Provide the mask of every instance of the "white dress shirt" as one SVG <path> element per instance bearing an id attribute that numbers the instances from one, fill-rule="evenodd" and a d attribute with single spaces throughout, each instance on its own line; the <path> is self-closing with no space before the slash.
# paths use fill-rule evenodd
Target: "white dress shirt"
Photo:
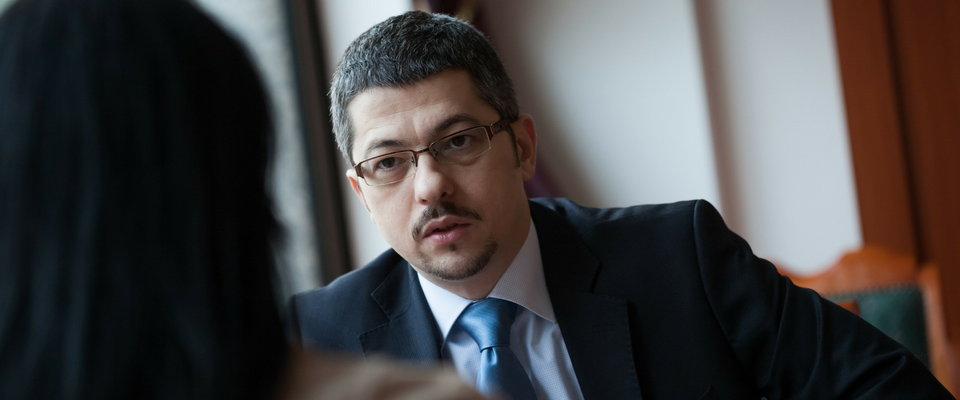
<path id="1" fill-rule="evenodd" d="M 520 251 L 488 296 L 510 301 L 519 305 L 517 315 L 511 329 L 511 348 L 530 377 L 538 399 L 573 400 L 583 400 L 581 391 L 555 317 L 546 285 L 536 229 L 531 221 L 528 235 Z M 441 353 L 443 359 L 452 361 L 457 371 L 464 380 L 475 383 L 478 375 L 480 353 L 476 342 L 458 327 L 454 327 L 454 323 L 462 312 L 472 301 L 451 293 L 431 282 L 417 273 L 427 301 L 444 337 Z"/>

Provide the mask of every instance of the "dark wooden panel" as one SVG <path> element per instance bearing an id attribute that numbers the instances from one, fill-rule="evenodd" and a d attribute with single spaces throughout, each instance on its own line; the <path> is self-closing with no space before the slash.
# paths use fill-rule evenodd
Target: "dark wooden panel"
<path id="1" fill-rule="evenodd" d="M 960 245 L 960 2 L 953 0 L 890 0 L 893 39 L 901 84 L 901 96 L 915 199 L 918 208 L 920 240 L 919 256 L 921 261 L 932 262 L 939 265 L 942 276 L 944 311 L 951 340 L 960 346 Z"/>
<path id="2" fill-rule="evenodd" d="M 880 0 L 834 0 L 832 4 L 840 69 L 843 85 L 853 164 L 857 189 L 863 238 L 865 245 L 885 248 L 915 258 L 917 240 L 908 180 L 908 167 L 903 145 L 904 141 L 898 96 L 898 88 L 891 49 L 890 32 L 885 3 Z"/>

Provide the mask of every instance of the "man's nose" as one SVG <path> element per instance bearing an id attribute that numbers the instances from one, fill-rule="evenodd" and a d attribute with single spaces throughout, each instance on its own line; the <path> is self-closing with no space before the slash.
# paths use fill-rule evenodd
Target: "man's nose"
<path id="1" fill-rule="evenodd" d="M 418 203 L 426 205 L 435 204 L 441 200 L 453 194 L 453 181 L 438 161 L 429 153 L 425 153 L 420 155 L 414 177 L 414 187 L 416 199 Z"/>

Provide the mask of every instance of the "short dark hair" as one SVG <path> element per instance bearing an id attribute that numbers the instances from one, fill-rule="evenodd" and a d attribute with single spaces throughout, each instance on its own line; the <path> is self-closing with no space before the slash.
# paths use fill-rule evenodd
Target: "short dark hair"
<path id="1" fill-rule="evenodd" d="M 354 97 L 365 90 L 380 87 L 403 87 L 449 69 L 464 70 L 469 74 L 477 96 L 499 113 L 499 117 L 514 121 L 519 117 L 519 108 L 512 82 L 494 49 L 484 35 L 468 24 L 446 15 L 412 11 L 388 19 L 367 30 L 351 43 L 335 71 L 330 94 L 333 128 L 338 146 L 348 161 L 353 164 L 352 150 L 354 134 L 346 108 Z"/>
<path id="2" fill-rule="evenodd" d="M 0 277 L 0 392 L 4 399 L 258 399 L 274 396 L 289 355 L 278 303 L 272 241 L 277 227 L 266 187 L 272 127 L 266 95 L 244 48 L 189 2 L 181 0 L 23 0 L 11 5 L 0 18 Z"/>

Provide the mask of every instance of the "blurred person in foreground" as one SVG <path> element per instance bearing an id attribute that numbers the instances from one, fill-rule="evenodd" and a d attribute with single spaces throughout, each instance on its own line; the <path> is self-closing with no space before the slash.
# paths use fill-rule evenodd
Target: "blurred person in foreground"
<path id="1" fill-rule="evenodd" d="M 0 397 L 4 399 L 411 399 L 480 398 L 454 374 L 382 363 L 370 365 L 346 359 L 320 360 L 288 345 L 279 312 L 272 244 L 279 233 L 265 185 L 271 151 L 272 127 L 267 100 L 257 74 L 241 45 L 188 2 L 173 0 L 126 1 L 122 0 L 24 0 L 11 5 L 0 18 Z"/>
<path id="2" fill-rule="evenodd" d="M 331 92 L 334 130 L 344 156 L 354 165 L 347 179 L 391 248 L 363 268 L 344 275 L 327 286 L 295 296 L 293 307 L 303 345 L 322 350 L 454 363 L 459 373 L 484 393 L 500 393 L 512 399 L 798 399 L 947 399 L 952 397 L 910 352 L 853 314 L 780 276 L 770 263 L 754 256 L 746 242 L 726 228 L 718 212 L 704 200 L 613 209 L 586 208 L 564 199 L 527 199 L 522 184 L 535 173 L 537 134 L 532 117 L 520 113 L 511 80 L 489 42 L 471 26 L 446 16 L 412 12 L 378 23 L 351 43 L 336 71 Z"/>

